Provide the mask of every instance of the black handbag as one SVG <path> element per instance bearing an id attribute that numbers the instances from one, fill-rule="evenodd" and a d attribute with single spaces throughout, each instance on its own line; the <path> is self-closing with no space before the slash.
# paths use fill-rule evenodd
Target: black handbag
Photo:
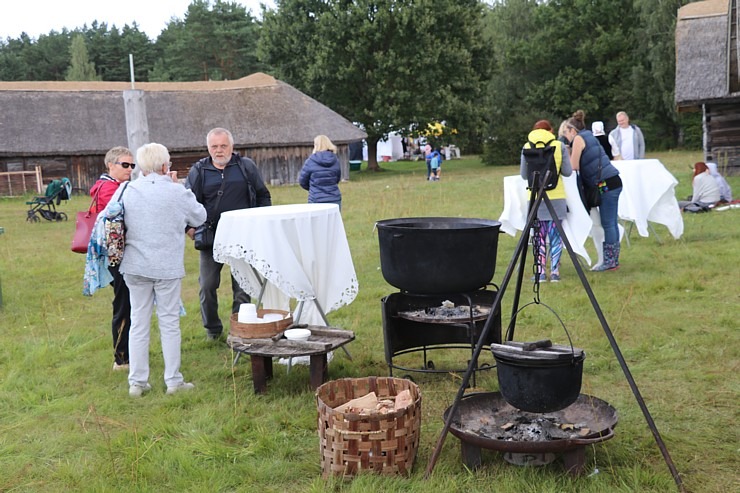
<path id="1" fill-rule="evenodd" d="M 215 236 L 215 227 L 212 227 L 211 221 L 207 221 L 196 229 L 194 235 L 194 246 L 196 250 L 209 250 L 213 247 Z"/>
<path id="2" fill-rule="evenodd" d="M 599 207 L 601 203 L 601 190 L 597 187 L 593 187 L 588 186 L 585 189 L 587 207 L 592 208 Z"/>
<path id="3" fill-rule="evenodd" d="M 197 250 L 208 250 L 212 249 L 214 243 L 217 223 L 212 220 L 205 220 L 207 221 L 195 229 L 193 240 L 194 238 L 194 248 Z M 217 211 L 222 197 L 225 183 L 223 179 L 217 195 L 217 199 L 214 203 L 213 210 Z"/>
<path id="4" fill-rule="evenodd" d="M 577 172 L 577 181 L 579 193 L 582 202 L 587 211 L 593 208 L 599 207 L 601 203 L 601 191 L 598 186 L 591 185 L 587 183 L 581 178 L 580 173 Z M 602 169 L 601 162 L 599 159 L 598 176 L 597 183 L 601 182 L 601 177 Z"/>
<path id="5" fill-rule="evenodd" d="M 587 211 L 593 208 L 600 206 L 601 200 L 601 193 L 598 187 L 588 186 L 581 177 L 580 174 L 577 174 L 577 181 L 579 193 L 582 202 Z"/>

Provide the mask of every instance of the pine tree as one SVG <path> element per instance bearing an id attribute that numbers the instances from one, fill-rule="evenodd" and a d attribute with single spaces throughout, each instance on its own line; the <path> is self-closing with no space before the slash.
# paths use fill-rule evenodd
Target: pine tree
<path id="1" fill-rule="evenodd" d="M 66 74 L 65 80 L 70 81 L 96 81 L 101 79 L 96 73 L 95 64 L 89 61 L 89 56 L 83 35 L 77 35 L 72 40 L 70 48 L 70 53 L 71 59 L 70 66 Z"/>

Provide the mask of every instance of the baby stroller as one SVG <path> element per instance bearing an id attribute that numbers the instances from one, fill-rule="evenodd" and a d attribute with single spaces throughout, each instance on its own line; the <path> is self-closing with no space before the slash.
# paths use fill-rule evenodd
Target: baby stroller
<path id="1" fill-rule="evenodd" d="M 62 200 L 69 200 L 72 190 L 71 181 L 65 177 L 64 178 L 52 180 L 50 184 L 48 185 L 44 196 L 37 196 L 31 201 L 25 203 L 29 206 L 26 220 L 32 222 L 40 222 L 39 216 L 49 221 L 64 221 L 68 220 L 67 213 L 56 211 L 56 206 L 60 204 Z"/>

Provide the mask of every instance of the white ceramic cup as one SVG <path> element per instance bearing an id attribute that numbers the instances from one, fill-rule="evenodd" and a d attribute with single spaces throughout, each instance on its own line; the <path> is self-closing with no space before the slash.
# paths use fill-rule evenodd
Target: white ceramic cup
<path id="1" fill-rule="evenodd" d="M 256 305 L 251 303 L 242 303 L 244 304 L 240 304 L 239 311 L 240 313 L 243 312 L 246 314 L 253 314 L 256 316 L 257 312 Z"/>
<path id="2" fill-rule="evenodd" d="M 239 323 L 256 323 L 257 319 L 257 315 L 256 304 L 246 303 L 240 305 L 237 319 Z"/>

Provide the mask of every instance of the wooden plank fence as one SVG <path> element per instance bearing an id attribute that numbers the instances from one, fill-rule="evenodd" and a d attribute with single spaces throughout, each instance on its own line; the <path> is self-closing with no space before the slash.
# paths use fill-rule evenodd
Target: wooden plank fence
<path id="1" fill-rule="evenodd" d="M 28 193 L 33 193 L 39 195 L 43 194 L 43 186 L 41 166 L 35 166 L 35 171 L 22 171 L 0 172 L 0 196 L 21 196 Z"/>

